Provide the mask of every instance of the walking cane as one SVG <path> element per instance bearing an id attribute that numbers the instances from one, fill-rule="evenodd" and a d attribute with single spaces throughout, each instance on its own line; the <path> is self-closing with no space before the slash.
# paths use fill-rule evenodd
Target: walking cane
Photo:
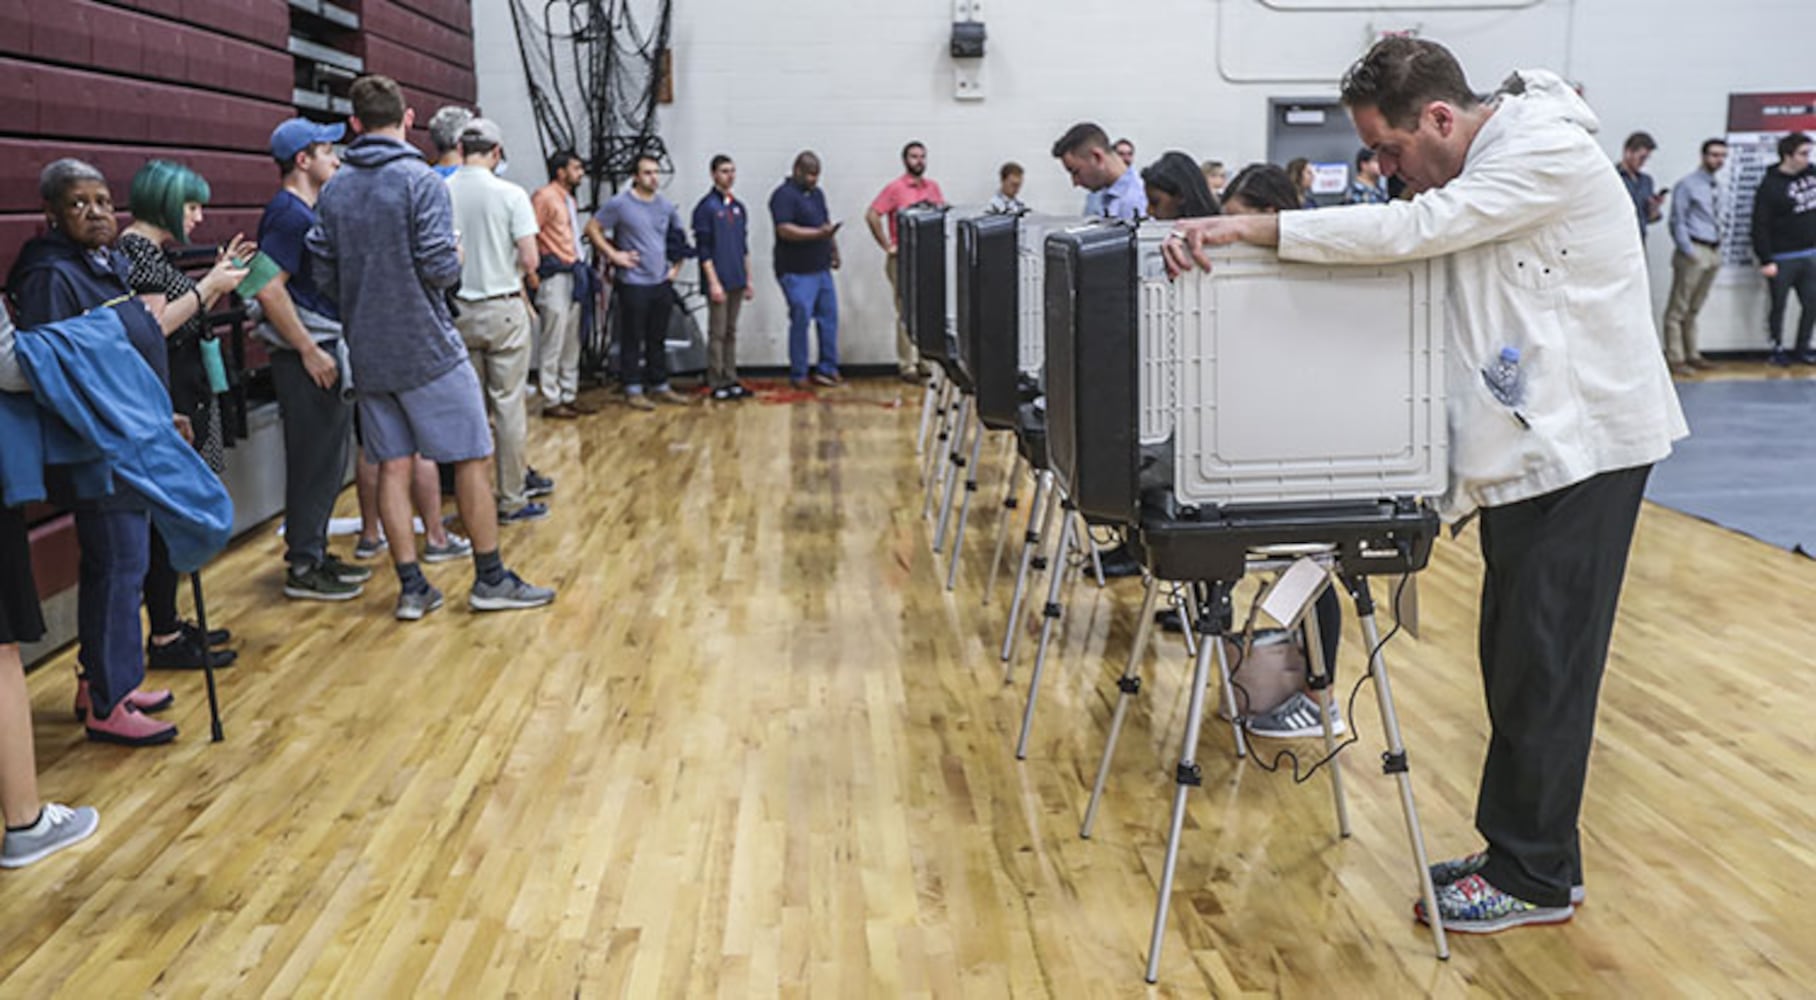
<path id="1" fill-rule="evenodd" d="M 212 742 L 222 742 L 224 738 L 213 667 L 213 652 L 208 642 L 209 631 L 200 573 L 199 569 L 190 574 L 192 586 L 192 594 L 202 640 L 202 659 L 210 713 Z"/>

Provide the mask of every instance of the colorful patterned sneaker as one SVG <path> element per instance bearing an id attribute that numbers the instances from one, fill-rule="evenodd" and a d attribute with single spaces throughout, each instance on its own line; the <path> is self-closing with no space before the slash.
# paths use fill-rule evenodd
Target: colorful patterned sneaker
<path id="1" fill-rule="evenodd" d="M 53 803 L 44 803 L 37 821 L 25 830 L 6 830 L 0 850 L 0 868 L 13 869 L 26 867 L 56 852 L 79 843 L 91 836 L 98 827 L 98 812 L 92 807 L 73 808 Z"/>
<path id="2" fill-rule="evenodd" d="M 470 556 L 473 550 L 470 540 L 450 531 L 444 544 L 435 546 L 426 539 L 421 555 L 421 561 L 425 563 L 440 563 L 456 560 Z"/>
<path id="3" fill-rule="evenodd" d="M 1437 862 L 1431 865 L 1430 870 L 1432 880 L 1435 887 L 1440 888 L 1482 871 L 1486 865 L 1488 858 L 1485 851 L 1479 851 L 1460 858 Z M 1586 901 L 1586 887 L 1582 884 L 1576 884 L 1571 887 L 1570 899 L 1572 906 L 1580 906 Z"/>
<path id="4" fill-rule="evenodd" d="M 1444 930 L 1455 933 L 1488 934 L 1521 926 L 1566 923 L 1574 914 L 1574 906 L 1546 907 L 1521 900 L 1495 887 L 1479 874 L 1472 874 L 1436 889 L 1437 907 Z M 1423 900 L 1415 902 L 1415 915 L 1422 922 L 1429 922 Z"/>
<path id="5" fill-rule="evenodd" d="M 1310 738 L 1323 736 L 1323 720 L 1319 704 L 1304 692 L 1299 690 L 1272 711 L 1251 717 L 1247 722 L 1247 728 L 1253 736 L 1274 738 Z M 1341 737 L 1346 733 L 1346 727 L 1339 708 L 1332 703 L 1332 729 L 1334 736 Z"/>

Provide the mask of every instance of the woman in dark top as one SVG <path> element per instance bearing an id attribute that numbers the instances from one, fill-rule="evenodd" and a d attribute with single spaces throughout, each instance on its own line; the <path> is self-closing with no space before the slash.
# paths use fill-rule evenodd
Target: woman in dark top
<path id="1" fill-rule="evenodd" d="M 79 665 L 77 705 L 90 739 L 137 746 L 168 742 L 176 737 L 176 727 L 148 717 L 174 701 L 168 691 L 140 691 L 144 676 L 139 609 L 149 550 L 148 506 L 141 496 L 116 478 L 112 495 L 67 503 L 74 515 L 80 552 L 78 605 Z M 135 298 L 127 281 L 128 263 L 111 245 L 118 232 L 111 193 L 100 171 L 80 160 L 66 159 L 53 162 L 41 173 L 40 188 L 49 233 L 26 242 L 5 284 L 18 308 L 16 320 L 21 330 L 56 322 L 102 307 L 114 308 L 135 351 L 163 382 L 168 379 L 168 361 L 161 328 L 145 303 Z"/>
<path id="2" fill-rule="evenodd" d="M 1158 220 L 1202 217 L 1220 214 L 1219 200 L 1211 191 L 1203 171 L 1186 153 L 1170 151 L 1141 171 L 1151 217 Z"/>
<path id="3" fill-rule="evenodd" d="M 1223 204 L 1226 215 L 1273 214 L 1301 209 L 1302 195 L 1288 172 L 1270 164 L 1259 163 L 1243 168 L 1224 190 Z M 1305 692 L 1295 692 L 1284 704 L 1253 714 L 1248 723 L 1249 731 L 1256 735 L 1287 738 L 1316 736 L 1322 734 L 1322 717 L 1316 700 Z M 1320 595 L 1315 606 L 1323 655 L 1334 679 L 1342 618 L 1337 586 L 1333 584 Z M 1344 723 L 1339 714 L 1333 721 L 1333 729 L 1341 735 Z M 1239 704 L 1245 700 L 1239 693 Z"/>
<path id="4" fill-rule="evenodd" d="M 206 324 L 206 310 L 234 287 L 246 272 L 234 262 L 249 260 L 255 249 L 239 236 L 218 256 L 216 265 L 198 283 L 169 262 L 164 244 L 188 243 L 211 193 L 205 180 L 185 166 L 153 159 L 136 173 L 130 190 L 134 220 L 115 244 L 130 262 L 129 282 L 134 292 L 163 303 L 158 322 L 166 335 L 170 367 L 170 394 L 176 415 L 190 422 L 193 444 L 217 476 L 224 469 L 225 441 L 218 401 L 209 380 L 203 352 L 219 348 Z M 205 654 L 213 656 L 214 666 L 226 666 L 238 656 L 231 651 L 206 652 L 209 646 L 231 638 L 225 630 L 214 630 L 213 643 L 204 641 L 197 627 L 180 618 L 177 603 L 179 579 L 156 527 L 151 528 L 150 562 L 143 586 L 151 633 L 146 649 L 150 667 L 162 669 L 200 669 Z"/>

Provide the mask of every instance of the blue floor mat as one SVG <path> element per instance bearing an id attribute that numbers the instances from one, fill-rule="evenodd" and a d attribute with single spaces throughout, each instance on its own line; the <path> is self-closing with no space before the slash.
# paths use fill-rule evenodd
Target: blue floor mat
<path id="1" fill-rule="evenodd" d="M 1693 435 L 1676 444 L 1672 457 L 1657 466 L 1648 482 L 1648 500 L 1792 551 L 1816 555 L 1816 380 L 1737 380 L 1679 383 L 1677 389 Z"/>

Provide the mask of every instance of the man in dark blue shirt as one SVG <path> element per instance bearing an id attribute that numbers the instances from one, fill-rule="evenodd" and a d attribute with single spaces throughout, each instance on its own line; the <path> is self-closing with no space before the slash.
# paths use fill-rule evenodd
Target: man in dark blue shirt
<path id="1" fill-rule="evenodd" d="M 840 264 L 836 235 L 840 225 L 830 221 L 824 193 L 818 186 L 821 164 L 816 154 L 806 150 L 795 158 L 792 175 L 773 192 L 769 205 L 776 233 L 774 260 L 779 281 L 788 304 L 790 320 L 789 345 L 792 386 L 807 389 L 809 375 L 807 334 L 810 321 L 818 324 L 819 360 L 812 373 L 812 384 L 831 387 L 842 384 L 838 371 L 837 340 L 838 320 L 836 290 L 831 272 Z"/>
<path id="2" fill-rule="evenodd" d="M 731 158 L 722 154 L 713 157 L 710 168 L 714 186 L 695 206 L 692 221 L 702 282 L 709 298 L 709 352 L 708 383 L 715 400 L 737 400 L 751 394 L 737 379 L 736 346 L 737 325 L 743 302 L 754 297 L 754 288 L 749 280 L 748 239 L 748 215 L 745 205 L 731 194 L 737 171 Z"/>
<path id="3" fill-rule="evenodd" d="M 269 150 L 283 172 L 282 186 L 263 211 L 258 230 L 259 248 L 277 267 L 279 272 L 256 293 L 264 319 L 254 332 L 270 346 L 270 373 L 282 421 L 285 445 L 285 596 L 292 599 L 342 601 L 360 596 L 372 570 L 342 562 L 328 550 L 328 525 L 352 442 L 351 384 L 345 376 L 342 331 L 336 306 L 316 289 L 304 242 L 318 220 L 314 208 L 319 193 L 340 166 L 333 145 L 345 138 L 345 126 L 294 118 L 278 124 L 270 136 Z"/>

